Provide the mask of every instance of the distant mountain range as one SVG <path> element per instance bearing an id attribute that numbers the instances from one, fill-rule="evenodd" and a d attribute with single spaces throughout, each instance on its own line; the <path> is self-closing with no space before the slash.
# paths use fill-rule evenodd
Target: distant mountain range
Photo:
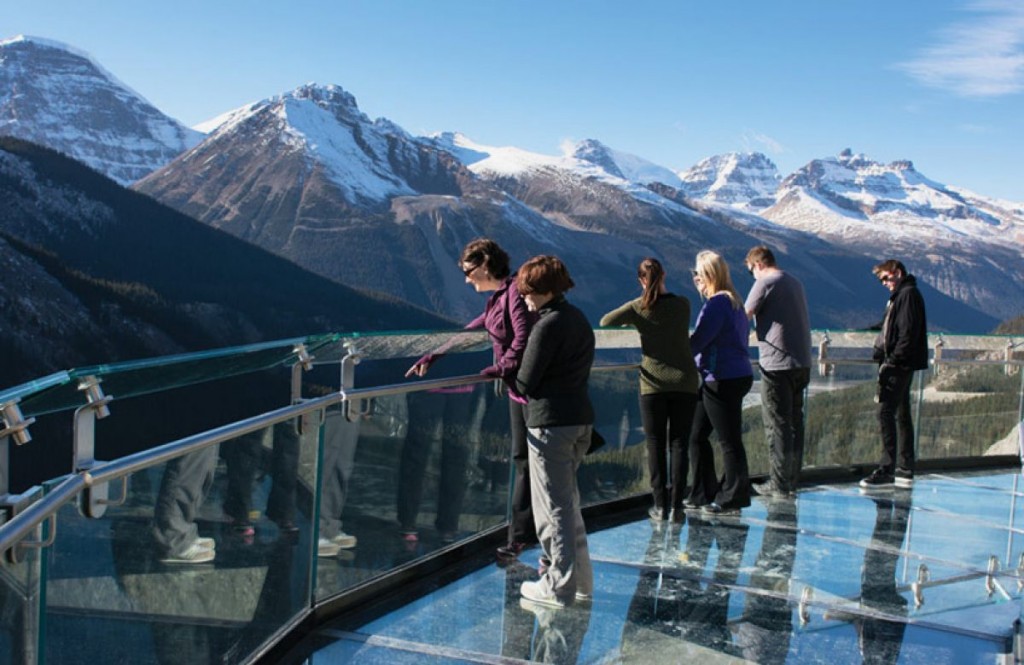
<path id="1" fill-rule="evenodd" d="M 455 265 L 464 242 L 485 234 L 502 242 L 517 263 L 536 253 L 557 253 L 566 260 L 579 286 L 570 294 L 593 318 L 637 293 L 634 266 L 646 254 L 664 259 L 673 289 L 696 298 L 687 276 L 695 254 L 704 247 L 719 250 L 729 259 L 741 292 L 751 284 L 740 263 L 748 248 L 764 242 L 776 249 L 781 264 L 806 282 L 815 327 L 861 327 L 880 318 L 886 296 L 869 273 L 872 263 L 892 255 L 903 259 L 923 283 L 932 325 L 938 329 L 983 332 L 1024 310 L 1024 204 L 994 200 L 927 179 L 906 162 L 882 165 L 848 151 L 812 162 L 783 178 L 769 158 L 757 153 L 713 156 L 680 173 L 587 139 L 562 156 L 539 155 L 515 148 L 482 146 L 455 132 L 416 138 L 386 119 L 372 120 L 360 111 L 353 96 L 337 86 L 306 85 L 235 110 L 201 126 L 208 134 L 198 142 L 182 128 L 161 165 L 138 129 L 161 115 L 79 53 L 44 40 L 20 38 L 0 43 L 0 79 L 11 90 L 37 89 L 29 114 L 18 96 L 0 97 L 0 131 L 58 149 L 107 174 L 127 181 L 101 154 L 77 152 L 67 136 L 96 137 L 112 131 L 96 122 L 99 117 L 119 118 L 116 146 L 137 155 L 120 161 L 151 164 L 132 186 L 196 219 L 285 257 L 320 275 L 359 289 L 381 292 L 462 321 L 480 310 L 482 298 L 467 287 Z M 66 112 L 60 133 L 47 121 L 78 97 L 106 111 Z M 49 63 L 72 63 L 90 75 L 83 80 L 64 73 L 76 69 Z M 92 96 L 72 85 L 107 91 Z"/>

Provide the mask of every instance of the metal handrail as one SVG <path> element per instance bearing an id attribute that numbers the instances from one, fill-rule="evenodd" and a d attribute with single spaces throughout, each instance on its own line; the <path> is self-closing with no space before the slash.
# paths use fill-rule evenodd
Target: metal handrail
<path id="1" fill-rule="evenodd" d="M 38 525 L 84 489 L 116 480 L 141 470 L 234 438 L 263 429 L 280 422 L 351 400 L 369 399 L 406 393 L 492 382 L 496 379 L 479 375 L 468 375 L 457 377 L 428 380 L 375 387 L 344 390 L 284 407 L 196 434 L 107 462 L 70 476 L 45 496 L 0 526 L 0 552 L 5 552 L 29 535 Z M 596 366 L 598 372 L 635 367 L 632 363 Z"/>
<path id="2" fill-rule="evenodd" d="M 5 552 L 27 536 L 42 522 L 78 493 L 92 486 L 110 482 L 144 469 L 184 455 L 267 427 L 273 424 L 351 400 L 369 399 L 406 393 L 484 383 L 496 380 L 477 374 L 450 378 L 426 380 L 367 388 L 342 390 L 323 397 L 307 400 L 183 438 L 101 464 L 69 477 L 39 500 L 0 526 L 0 552 Z M 943 359 L 934 361 L 934 365 L 1024 365 L 1024 360 L 1010 359 Z M 639 364 L 632 362 L 594 365 L 593 372 L 609 372 L 636 368 Z M 876 364 L 871 359 L 855 358 L 828 358 L 830 365 L 865 365 Z M 849 333 L 859 335 L 869 333 Z"/>

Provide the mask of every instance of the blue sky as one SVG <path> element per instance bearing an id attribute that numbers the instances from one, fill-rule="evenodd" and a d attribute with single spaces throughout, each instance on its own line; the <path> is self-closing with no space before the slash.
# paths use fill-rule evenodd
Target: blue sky
<path id="1" fill-rule="evenodd" d="M 275 2 L 220 0 L 160 2 L 109 0 L 8 0 L 0 13 L 0 39 L 23 33 L 65 42 L 84 51 L 167 114 L 189 125 L 309 82 L 338 84 L 353 94 L 369 117 L 387 117 L 414 134 L 458 130 L 480 144 L 512 146 L 557 155 L 563 142 L 592 138 L 678 171 L 705 157 L 731 151 L 764 151 L 785 175 L 814 159 L 833 155 L 848 147 L 882 163 L 909 158 L 925 176 L 990 196 L 1024 202 L 1024 4 L 1018 0 L 841 1 L 805 0 L 630 1 L 342 0 Z"/>

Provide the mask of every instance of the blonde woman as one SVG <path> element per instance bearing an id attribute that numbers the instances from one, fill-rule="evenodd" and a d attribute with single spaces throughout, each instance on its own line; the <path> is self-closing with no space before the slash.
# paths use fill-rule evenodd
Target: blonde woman
<path id="1" fill-rule="evenodd" d="M 695 460 L 694 484 L 688 501 L 691 507 L 702 506 L 703 512 L 714 515 L 737 515 L 741 509 L 750 505 L 749 476 L 747 458 L 742 440 L 742 400 L 751 389 L 753 380 L 748 348 L 749 324 L 742 299 L 733 285 L 727 264 L 719 254 L 705 250 L 697 255 L 693 272 L 694 284 L 704 301 L 689 341 L 701 376 L 701 384 L 689 443 L 691 460 Z M 710 441 L 711 431 L 717 432 L 722 453 L 723 471 L 721 478 L 717 478 Z"/>

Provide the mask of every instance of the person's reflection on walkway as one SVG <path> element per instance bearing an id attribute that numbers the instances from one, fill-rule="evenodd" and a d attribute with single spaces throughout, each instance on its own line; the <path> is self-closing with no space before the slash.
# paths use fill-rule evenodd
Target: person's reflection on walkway
<path id="1" fill-rule="evenodd" d="M 506 660 L 572 664 L 578 662 L 584 640 L 590 625 L 593 601 L 578 601 L 571 606 L 557 609 L 536 604 L 521 597 L 520 588 L 523 581 L 536 581 L 538 577 L 537 570 L 517 560 L 505 563 L 504 603 L 503 607 L 501 657 Z"/>
<path id="2" fill-rule="evenodd" d="M 687 514 L 686 548 L 678 552 L 681 524 L 655 525 L 645 560 L 645 569 L 641 574 L 628 614 L 623 636 L 622 651 L 640 657 L 651 649 L 650 630 L 720 652 L 739 655 L 728 626 L 728 610 L 731 587 L 735 584 L 744 553 L 749 527 L 737 518 L 724 518 L 708 521 L 697 515 Z M 717 546 L 717 557 L 714 570 L 706 584 L 702 583 L 713 546 Z"/>
<path id="3" fill-rule="evenodd" d="M 852 611 L 843 609 L 827 611 L 824 619 L 849 622 L 856 628 L 859 649 L 864 663 L 895 663 L 899 658 L 906 629 L 907 600 L 896 589 L 896 572 L 903 542 L 906 537 L 912 503 L 910 493 L 897 491 L 896 495 L 870 496 L 876 508 L 875 524 L 870 543 L 866 550 L 861 571 L 860 609 Z"/>
<path id="4" fill-rule="evenodd" d="M 871 543 L 865 554 L 861 577 L 861 604 L 872 610 L 902 618 L 906 616 L 908 602 L 896 589 L 896 570 L 902 547 L 907 531 L 912 503 L 910 494 L 901 492 L 894 497 L 871 497 L 876 507 L 876 519 Z M 899 657 L 906 628 L 906 621 L 894 621 L 873 617 L 865 617 L 857 623 L 860 649 L 865 663 L 895 663 Z"/>
<path id="5" fill-rule="evenodd" d="M 797 544 L 797 502 L 791 498 L 772 498 L 767 503 L 767 525 L 764 530 L 760 548 L 749 584 L 755 590 L 747 593 L 743 619 L 736 627 L 737 639 L 744 657 L 753 662 L 768 664 L 784 663 L 787 658 L 793 625 L 793 607 L 789 599 L 789 591 Z M 759 588 L 765 593 L 756 593 Z"/>

